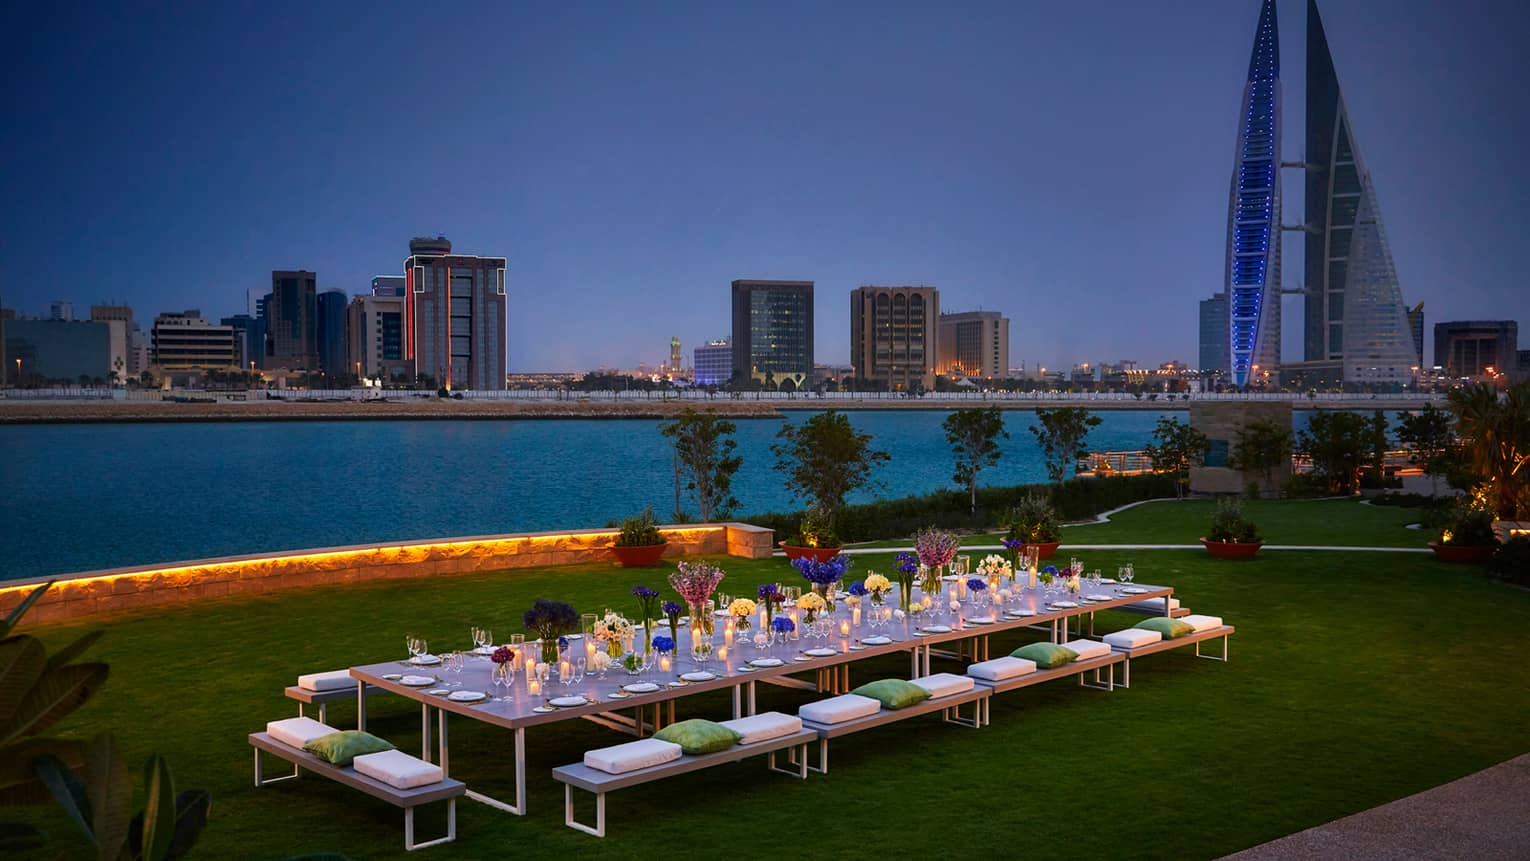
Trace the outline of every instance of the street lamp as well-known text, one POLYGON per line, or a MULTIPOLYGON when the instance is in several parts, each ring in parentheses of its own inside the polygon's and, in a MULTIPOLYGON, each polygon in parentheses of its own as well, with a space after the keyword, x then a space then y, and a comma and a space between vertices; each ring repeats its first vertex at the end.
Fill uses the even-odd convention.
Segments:
POLYGON ((22 359, 18 356, 15 360, 17 370, 16 371, 16 375, 13 386, 19 388, 21 384, 21 369, 22 359))

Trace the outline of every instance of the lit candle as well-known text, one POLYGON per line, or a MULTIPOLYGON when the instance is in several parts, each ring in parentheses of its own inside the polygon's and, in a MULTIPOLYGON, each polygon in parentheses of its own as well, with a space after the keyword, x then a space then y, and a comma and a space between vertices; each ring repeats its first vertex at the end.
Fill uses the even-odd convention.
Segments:
POLYGON ((848 636, 850 629, 850 622, 846 620, 842 620, 840 626, 840 632, 842 636, 848 636))
POLYGON ((800 630, 797 624, 798 622, 798 614, 796 610, 790 610, 787 617, 793 622, 793 626, 792 639, 797 639, 800 635, 800 630))
POLYGON ((733 643, 734 635, 734 626, 731 619, 726 623, 724 633, 725 645, 730 645, 733 643))
POLYGON ((595 650, 595 645, 593 639, 587 637, 585 640, 585 648, 587 655, 587 659, 594 656, 595 650))
POLYGON ((571 678, 572 674, 572 666, 570 662, 566 660, 559 661, 559 674, 560 680, 571 678))
POLYGON ((769 623, 769 619, 767 611, 762 603, 759 610, 759 629, 768 629, 769 623))
POLYGON ((852 608, 852 622, 854 626, 859 627, 861 626, 861 609, 859 606, 852 608))
POLYGON ((668 654, 660 655, 659 666, 661 672, 667 673, 671 671, 671 660, 668 654))
POLYGON ((933 602, 931 596, 927 594, 922 596, 921 603, 924 609, 928 610, 933 606, 933 602))
POLYGON ((533 675, 528 682, 528 691, 529 695, 534 696, 540 695, 541 691, 541 685, 537 678, 533 675))
POLYGON ((535 657, 529 656, 525 660, 525 667, 527 675, 530 676, 535 674, 536 662, 535 657))
POLYGON ((723 662, 727 662, 728 647, 725 645, 718 648, 717 652, 718 660, 723 662))

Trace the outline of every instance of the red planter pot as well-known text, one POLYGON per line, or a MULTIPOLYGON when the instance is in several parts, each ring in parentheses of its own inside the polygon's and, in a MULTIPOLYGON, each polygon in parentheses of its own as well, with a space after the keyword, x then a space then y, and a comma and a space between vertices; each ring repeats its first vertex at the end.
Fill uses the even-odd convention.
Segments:
POLYGON ((1223 559, 1245 559, 1253 557, 1262 546, 1263 542, 1247 543, 1234 543, 1210 541, 1202 536, 1200 541, 1214 558, 1223 559))
POLYGON ((809 558, 816 562, 826 562, 838 555, 842 547, 802 547, 790 545, 784 540, 778 543, 785 553, 788 559, 794 561, 799 558, 809 558))
POLYGON ((663 544, 639 546, 613 546, 611 549, 619 565, 623 567, 652 567, 658 564, 668 545, 667 542, 663 544))
POLYGON ((1429 542, 1428 546, 1432 549, 1438 559, 1445 562, 1479 564, 1486 563, 1497 549, 1497 545, 1447 545, 1434 542, 1429 542))
POLYGON ((1059 542, 1046 543, 1027 544, 1021 545, 1020 552, 1027 553, 1032 550, 1036 551, 1038 560, 1045 560, 1051 558, 1063 543, 1059 542))

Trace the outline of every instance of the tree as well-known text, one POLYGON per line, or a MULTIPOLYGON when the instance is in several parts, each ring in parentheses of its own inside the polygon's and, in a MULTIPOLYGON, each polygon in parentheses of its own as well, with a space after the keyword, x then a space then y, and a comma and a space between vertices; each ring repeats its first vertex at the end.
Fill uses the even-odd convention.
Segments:
POLYGON ((946 417, 943 425, 948 443, 952 446, 955 463, 953 482, 968 488, 970 513, 976 516, 976 492, 979 474, 983 468, 997 464, 1001 453, 998 439, 1009 439, 999 407, 992 406, 985 408, 966 408, 956 410, 946 417))
POLYGON ((732 479, 741 464, 741 458, 733 454, 737 444, 732 436, 736 430, 735 423, 711 413, 703 413, 687 407, 679 417, 661 427, 661 433, 672 440, 677 467, 677 514, 680 476, 685 475, 685 489, 694 494, 702 522, 710 522, 714 516, 724 517, 739 504, 730 491, 732 479))
POLYGON ((1062 482, 1066 476, 1068 466, 1087 453, 1083 446, 1090 428, 1101 424, 1101 419, 1082 407, 1061 407, 1057 408, 1037 408, 1036 413, 1042 427, 1033 425, 1029 428, 1042 448, 1049 479, 1053 482, 1062 482))
POLYGON ((1189 469, 1202 463, 1210 448, 1209 440, 1202 432, 1172 417, 1161 417, 1153 432, 1154 442, 1145 448, 1155 472, 1173 474, 1176 480, 1175 486, 1178 498, 1183 499, 1189 483, 1189 469))
POLYGON ((1400 442, 1410 447, 1409 463, 1422 467, 1425 474, 1430 476, 1433 492, 1438 493, 1438 478, 1442 475, 1453 475, 1459 472, 1462 466, 1451 427, 1451 416, 1430 403, 1419 414, 1399 413, 1397 435, 1400 442))
POLYGON ((1509 388, 1501 399, 1491 386, 1482 383, 1449 392, 1449 406, 1455 416, 1457 433, 1466 441, 1465 453, 1473 471, 1479 478, 1478 488, 1500 519, 1515 520, 1530 512, 1530 382, 1523 382, 1509 388))
POLYGON ((1297 436, 1296 451, 1311 458, 1314 471, 1326 477, 1331 492, 1340 495, 1352 493, 1356 487, 1361 469, 1370 459, 1369 454, 1371 443, 1371 422, 1359 414, 1343 411, 1319 411, 1312 415, 1306 428, 1297 436))
POLYGON ((1368 472, 1375 488, 1385 488, 1385 461, 1388 448, 1388 422, 1382 410, 1376 410, 1368 423, 1370 450, 1369 455, 1368 472))
POLYGON ((871 448, 873 436, 855 430, 844 413, 829 409, 816 414, 800 425, 785 424, 776 436, 781 442, 770 446, 778 461, 774 467, 787 475, 787 488, 813 499, 828 510, 839 510, 849 492, 873 486, 872 469, 890 459, 888 453, 871 448))
POLYGON ((1292 446, 1291 430, 1274 421, 1261 419, 1247 423, 1238 429, 1228 463, 1236 469, 1257 471, 1263 474, 1267 484, 1273 481, 1273 470, 1288 461, 1292 446))

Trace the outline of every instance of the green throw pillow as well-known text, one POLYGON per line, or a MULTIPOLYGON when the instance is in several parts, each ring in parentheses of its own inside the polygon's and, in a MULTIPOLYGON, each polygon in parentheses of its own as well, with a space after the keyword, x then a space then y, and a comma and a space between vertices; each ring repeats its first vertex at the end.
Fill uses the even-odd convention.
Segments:
POLYGON ((916 704, 930 697, 929 691, 909 681, 893 678, 888 678, 869 683, 854 689, 851 693, 878 700, 885 708, 896 710, 916 704))
POLYGON ((698 755, 716 752, 728 749, 740 741, 742 736, 733 730, 714 722, 702 719, 689 719, 672 724, 653 734, 654 738, 680 745, 686 755, 698 755))
POLYGON ((1195 631, 1193 626, 1179 619, 1164 617, 1154 617, 1139 622, 1134 627, 1160 633, 1165 640, 1173 639, 1187 635, 1195 631))
POLYGON ((353 730, 335 732, 309 742, 304 746, 304 750, 313 754, 326 761, 339 766, 350 766, 356 756, 386 751, 394 749, 394 745, 382 739, 365 732, 353 730))
POLYGON ((1048 669, 1065 665, 1077 659, 1078 654, 1072 650, 1053 643, 1031 643, 1012 652, 1011 656, 1032 661, 1039 667, 1048 669))

